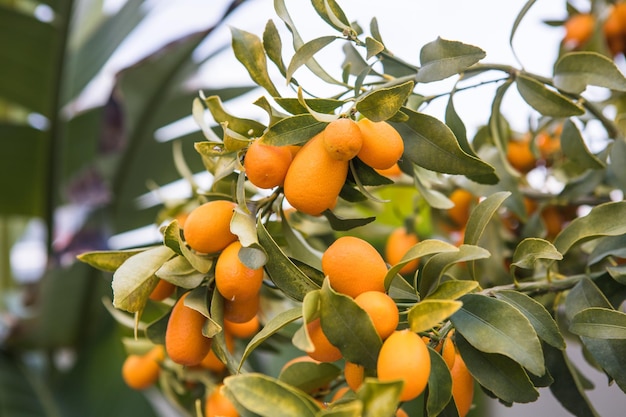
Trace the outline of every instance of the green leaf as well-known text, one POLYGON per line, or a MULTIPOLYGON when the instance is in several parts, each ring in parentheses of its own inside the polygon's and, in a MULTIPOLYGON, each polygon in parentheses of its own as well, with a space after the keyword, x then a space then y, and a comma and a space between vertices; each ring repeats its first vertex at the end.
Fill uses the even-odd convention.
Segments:
POLYGON ((542 115, 545 116, 558 118, 582 115, 586 112, 582 106, 574 102, 565 96, 553 90, 546 87, 545 85, 533 78, 524 74, 518 74, 516 78, 516 83, 518 91, 523 99, 528 104, 542 115))
POLYGON ((414 81, 408 81, 401 84, 386 88, 384 87, 378 88, 367 94, 360 96, 356 103, 357 110, 367 118, 375 122, 386 121, 396 114, 405 103, 408 97, 411 93, 414 87, 414 81))
POLYGON ((408 321, 410 328, 413 332, 424 332, 436 326, 448 318, 462 307, 463 303, 459 301, 450 300, 424 299, 416 304, 408 310, 408 321))
POLYGON ((208 273, 212 266, 214 259, 210 257, 202 255, 199 255, 189 249, 182 239, 180 227, 177 220, 174 220, 168 224, 163 232, 165 245, 176 253, 185 257, 185 258, 193 268, 202 274, 208 273))
POLYGON ((529 269, 534 268, 537 261, 542 259, 553 260, 559 260, 563 259, 562 254, 555 248, 553 244, 543 239, 537 238, 526 238, 518 244, 513 255, 511 265, 522 268, 529 269))
POLYGON ((184 256, 177 255, 163 264, 155 273, 156 276, 169 282, 177 286, 188 289, 193 289, 201 284, 205 277, 205 273, 199 272, 194 268, 184 256))
POLYGON ((232 398, 245 409, 263 417, 291 417, 295 416, 314 417, 321 408, 306 393, 276 379, 262 374, 254 373, 248 373, 229 376, 224 379, 227 395, 232 398))
POLYGON ((511 194, 509 191, 501 191, 493 194, 481 201, 471 212, 466 227, 464 238, 464 244, 477 245, 488 223, 496 212, 504 200, 508 198, 511 194))
MULTIPOLYGON (((308 108, 320 113, 334 114, 334 111, 346 103, 342 100, 323 98, 309 98, 304 100, 308 108)), ((308 113, 307 107, 303 106, 298 98, 276 98, 275 101, 284 109, 290 113, 295 115, 299 114, 308 113)))
POLYGON ((304 362, 297 362, 292 364, 281 370, 278 379, 283 382, 301 390, 305 392, 313 392, 320 389, 324 389, 340 375, 342 371, 339 367, 333 364, 323 362, 319 363, 306 361, 304 362))
POLYGON ((319 286, 314 282, 295 265, 286 255, 271 236, 259 218, 257 223, 259 242, 265 250, 268 256, 268 261, 264 268, 274 284, 284 292, 288 296, 301 302, 309 291, 319 289, 319 286))
POLYGON ((423 46, 420 52, 420 58, 421 66, 415 78, 415 81, 424 83, 442 80, 451 76, 462 72, 482 59, 486 56, 485 52, 481 49, 475 46, 469 45, 456 41, 445 40, 439 37, 435 40, 423 46))
POLYGON ((262 143, 275 146, 296 145, 304 143, 323 130, 327 124, 319 121, 309 114, 301 114, 285 118, 270 126, 260 140, 262 143))
POLYGON ((294 308, 287 310, 281 312, 269 320, 257 334, 250 340, 245 348, 239 365, 238 370, 242 367, 245 361, 253 351, 265 341, 289 324, 296 320, 302 318, 302 308, 298 307, 294 307, 294 308))
POLYGON ((561 147, 565 156, 578 166, 585 169, 602 169, 606 167, 606 164, 595 155, 591 153, 585 143, 580 131, 572 121, 568 119, 564 123, 560 139, 561 147))
POLYGON ((312 0, 311 2, 317 13, 325 22, 340 32, 347 30, 352 30, 351 26, 347 17, 335 0, 312 0))
POLYGON ((547 343, 558 349, 565 349, 566 345, 563 337, 560 332, 554 319, 545 307, 537 301, 527 295, 517 291, 509 290, 503 290, 495 292, 496 297, 510 304, 516 308, 527 317, 539 337, 547 343))
POLYGON ((613 256, 621 258, 626 258, 626 235, 618 235, 616 236, 607 236, 598 239, 596 244, 589 254, 588 264, 592 265, 604 259, 609 256, 613 256))
POLYGON ((371 417, 390 416, 394 414, 398 404, 403 382, 401 381, 390 381, 382 382, 372 378, 366 378, 357 393, 357 397, 363 402, 363 417, 371 417))
POLYGON ((385 279, 385 288, 388 289, 391 282, 403 266, 412 261, 433 254, 449 252, 458 252, 460 249, 453 245, 443 241, 434 239, 427 239, 419 242, 408 250, 399 262, 391 267, 387 273, 385 279))
POLYGON ((575 219, 558 234, 554 241, 554 245, 561 254, 566 254, 569 249, 577 243, 602 236, 614 236, 626 234, 626 223, 614 220, 625 218, 626 214, 626 201, 617 201, 601 204, 594 207, 586 216, 575 219))
POLYGON ((364 226, 376 220, 376 217, 354 218, 344 218, 337 215, 329 209, 326 209, 322 214, 328 221, 332 229, 336 231, 347 231, 357 227, 364 226))
POLYGON ((545 351, 546 365, 549 372, 553 377, 554 381, 550 386, 550 390, 554 396, 566 410, 578 417, 600 417, 589 400, 585 393, 585 388, 580 380, 579 373, 567 357, 566 352, 549 346, 545 346, 545 351))
POLYGON ((238 239, 242 245, 238 256, 242 263, 251 269, 258 269, 264 266, 267 262, 267 254, 259 244, 257 233, 256 223, 253 215, 238 205, 235 209, 230 224, 230 228, 232 233, 238 236, 238 239))
POLYGON ((368 36, 365 41, 367 53, 366 54, 366 59, 369 59, 377 55, 385 50, 385 48, 384 44, 373 38, 368 36))
POLYGON ((474 348, 486 353, 495 353, 507 356, 521 365, 537 376, 542 376, 545 372, 541 344, 534 329, 529 321, 518 309, 503 301, 486 296, 474 294, 467 294, 460 299, 463 303, 463 307, 451 316, 450 320, 459 333, 463 335, 474 348))
POLYGON ((452 280, 442 282, 436 289, 436 290, 430 293, 425 299, 453 300, 457 299, 466 294, 473 291, 479 287, 478 281, 468 280, 452 280))
POLYGON ((452 397, 452 380, 451 375, 447 366, 441 355, 433 349, 429 347, 429 351, 431 366, 431 370, 428 381, 427 402, 426 404, 428 416, 435 416, 439 415, 450 401, 452 397))
POLYGON ((336 403, 330 407, 322 410, 323 411, 316 416, 320 417, 363 417, 363 405, 361 401, 357 400, 351 400, 353 401, 336 403))
POLYGON ((595 52, 572 52, 563 55, 556 63, 554 69, 554 83, 557 88, 569 93, 578 94, 584 91, 588 85, 603 87, 613 90, 620 91, 626 91, 626 80, 614 62, 609 58, 595 52))
POLYGON ((268 57, 277 67, 283 76, 286 74, 286 68, 282 56, 282 42, 278 31, 273 21, 269 19, 266 25, 263 34, 263 47, 268 57))
POLYGON ((228 113, 224 108, 220 96, 215 95, 204 98, 204 102, 211 113, 216 122, 222 124, 224 122, 229 129, 247 138, 252 137, 260 137, 264 132, 266 128, 263 124, 255 120, 236 117, 228 113))
POLYGON ((131 250, 111 251, 97 251, 85 252, 77 256, 78 260, 102 271, 109 272, 114 272, 129 258, 143 251, 145 249, 129 249, 131 250))
POLYGON ((490 254, 486 249, 476 246, 463 244, 454 252, 446 252, 437 254, 430 258, 425 264, 420 275, 419 288, 419 292, 425 297, 435 290, 440 283, 443 276, 448 269, 456 263, 488 258, 490 254))
POLYGON ((619 283, 623 285, 626 285, 626 265, 619 265, 621 266, 611 267, 607 267, 607 271, 611 277, 612 278, 619 283))
POLYGON ((256 35, 233 27, 231 27, 232 41, 232 49, 237 59, 244 65, 253 81, 268 91, 273 96, 281 96, 272 82, 268 74, 266 57, 262 42, 256 35))
POLYGON ((159 279, 155 275, 156 271, 168 260, 174 255, 174 252, 166 246, 158 246, 141 252, 127 259, 114 273, 112 284, 114 298, 112 303, 115 307, 132 313, 140 311, 144 307, 150 293, 159 279))
POLYGON ((484 387, 490 391, 499 398, 508 403, 528 403, 536 401, 539 395, 523 368, 516 362, 501 354, 489 353, 479 350, 474 347, 463 337, 457 334, 455 337, 455 343, 462 358, 473 377, 484 387))
POLYGON ((582 336, 601 339, 626 339, 626 314, 616 310, 598 307, 591 307, 582 310, 573 316, 570 323, 569 330, 573 333, 582 336))
POLYGON ((315 54, 338 38, 335 36, 325 36, 311 40, 304 44, 299 48, 296 51, 287 68, 286 77, 287 82, 289 83, 295 71, 299 68, 307 63, 315 54))
POLYGON ((367 313, 355 303, 351 297, 336 292, 329 286, 327 278, 320 292, 320 316, 322 329, 329 341, 339 349, 345 359, 368 368, 376 368, 376 363, 382 342, 367 313))
POLYGON ((441 121, 431 116, 402 107, 402 112, 408 114, 408 120, 403 123, 394 123, 394 127, 399 131, 404 140, 405 146, 404 155, 410 161, 424 168, 437 172, 451 174, 464 175, 473 180, 480 183, 494 184, 499 180, 493 168, 484 162, 464 152, 460 147, 451 130, 441 121))

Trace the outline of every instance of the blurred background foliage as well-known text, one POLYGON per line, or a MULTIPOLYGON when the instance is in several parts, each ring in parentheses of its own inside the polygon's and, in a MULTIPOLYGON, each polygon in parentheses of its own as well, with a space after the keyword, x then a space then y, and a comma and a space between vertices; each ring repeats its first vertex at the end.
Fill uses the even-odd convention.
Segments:
MULTIPOLYGON (((225 101, 250 91, 252 86, 239 86, 216 90, 198 83, 196 75, 201 66, 209 64, 229 44, 218 45, 211 54, 198 59, 193 52, 249 0, 222 1, 207 9, 209 27, 185 34, 145 56, 135 56, 131 64, 117 73, 108 98, 95 105, 84 105, 84 98, 109 59, 153 12, 158 3, 138 0, 125 2, 118 11, 106 12, 104 0, 1 0, 0 5, 0 63, 0 191, 0 401, 0 416, 106 416, 154 415, 158 400, 149 405, 150 392, 145 396, 126 387, 118 374, 125 353, 120 342, 120 331, 102 304, 102 297, 110 294, 110 283, 91 267, 73 262, 76 253, 106 248, 110 236, 154 223, 161 203, 138 209, 137 198, 152 189, 181 178, 172 154, 173 141, 157 141, 154 132, 191 114, 191 102, 201 89, 208 95, 218 94, 225 101), (41 261, 34 250, 25 260, 32 266, 44 262, 43 275, 17 280, 10 265, 11 249, 34 218, 45 228, 47 260, 41 261)), ((189 160, 189 167, 196 173, 204 168, 198 158, 189 160)), ((183 144, 198 140, 195 132, 175 139, 183 144)))

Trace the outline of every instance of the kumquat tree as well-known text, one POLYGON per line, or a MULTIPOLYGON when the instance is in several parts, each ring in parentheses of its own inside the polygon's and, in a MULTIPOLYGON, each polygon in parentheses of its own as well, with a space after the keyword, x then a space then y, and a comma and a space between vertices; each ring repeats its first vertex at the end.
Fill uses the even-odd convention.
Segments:
MULTIPOLYGON (((195 142, 193 157, 201 160, 212 179, 208 189, 199 186, 182 158, 177 159, 180 175, 192 186, 192 196, 182 203, 166 204, 156 220, 163 239, 154 246, 81 253, 78 259, 112 276, 112 299, 104 302, 125 331, 122 342, 128 357, 120 371, 129 386, 138 390, 155 385, 171 403, 189 416, 345 417, 426 416, 463 417, 474 412, 479 397, 490 398, 508 406, 534 402, 548 389, 567 412, 580 417, 599 415, 587 394, 589 383, 565 348, 578 343, 588 364, 605 374, 607 382, 626 392, 626 245, 625 104, 626 80, 618 65, 626 49, 626 3, 594 0, 584 12, 569 5, 567 20, 546 22, 567 29, 551 75, 538 75, 514 66, 484 62, 486 55, 481 47, 439 37, 421 46, 418 61, 399 57, 385 41, 375 17, 365 27, 351 20, 349 7, 334 0, 312 0, 313 18, 326 22, 327 35, 304 40, 292 18, 294 2, 274 1, 276 19, 269 20, 260 35, 232 27, 232 51, 261 92, 253 103, 266 117, 235 114, 218 95, 200 93, 188 106, 205 139, 195 142), (485 124, 471 138, 453 99, 495 84, 485 124), (526 131, 515 131, 505 116, 505 98, 517 92, 531 113, 526 131), (338 47, 334 66, 322 65, 318 55, 338 47), (426 112, 433 102, 445 102, 445 114, 441 119, 426 112), (317 94, 317 82, 330 86, 332 94, 317 94), (433 95, 422 90, 442 85, 442 91, 433 95), (600 100, 588 91, 605 92, 600 100)), ((511 45, 519 26, 536 1, 528 1, 510 32, 511 45)))

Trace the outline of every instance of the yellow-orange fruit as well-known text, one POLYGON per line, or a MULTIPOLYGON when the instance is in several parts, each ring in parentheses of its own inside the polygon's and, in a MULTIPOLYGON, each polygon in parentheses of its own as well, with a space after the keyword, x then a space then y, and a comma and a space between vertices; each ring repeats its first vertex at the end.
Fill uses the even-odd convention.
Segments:
POLYGON ((239 415, 235 407, 229 399, 222 392, 223 385, 219 383, 207 397, 205 403, 205 417, 238 417, 239 415))
POLYGON ((259 318, 256 313, 251 320, 241 323, 232 322, 228 320, 224 320, 224 332, 238 338, 248 338, 253 336, 259 331, 260 325, 259 318))
POLYGON ((610 51, 613 56, 623 53, 626 48, 626 3, 621 2, 615 4, 611 9, 603 25, 603 33, 610 51))
POLYGON ((342 354, 336 346, 332 345, 322 330, 320 319, 319 318, 307 323, 307 332, 314 347, 313 351, 306 353, 312 358, 321 362, 333 362, 342 358, 342 354))
POLYGON ((174 293, 176 286, 170 282, 160 279, 155 287, 149 295, 150 300, 161 301, 167 298, 174 293))
MULTIPOLYGON (((408 232, 405 227, 397 227, 388 237, 385 246, 385 258, 388 264, 395 265, 400 261, 410 248, 420 241, 415 233, 408 232)), ((401 274, 410 274, 415 272, 419 265, 419 260, 416 259, 404 265, 399 272, 401 274)))
POLYGON ((262 268, 256 269, 252 269, 243 264, 239 258, 239 251, 242 246, 239 240, 230 243, 219 255, 215 267, 215 285, 220 294, 226 299, 231 301, 238 300, 247 300, 258 296, 263 280, 264 273, 262 268))
POLYGON ((322 256, 322 270, 328 277, 331 287, 336 291, 354 298, 365 291, 376 291, 385 292, 384 279, 387 272, 387 267, 385 261, 375 248, 365 240, 351 236, 342 236, 329 246, 322 256))
POLYGON ((397 178, 401 176, 402 176, 403 172, 397 163, 396 163, 389 168, 385 169, 376 169, 376 170, 379 174, 387 177, 391 179, 397 178))
POLYGON ((395 331, 399 322, 399 312, 395 303, 391 297, 384 292, 374 291, 368 291, 358 295, 354 300, 356 304, 360 306, 369 316, 379 336, 384 340, 395 331))
POLYGON ((365 368, 362 366, 352 362, 346 361, 344 365, 344 375, 347 385, 355 392, 359 389, 363 382, 365 375, 365 368))
MULTIPOLYGON (((434 348, 435 351, 439 353, 442 357, 448 368, 451 369, 454 363, 456 355, 456 349, 452 340, 449 336, 444 339, 440 340, 434 348)), ((421 337, 425 343, 428 344, 432 341, 430 338, 426 336, 421 337)))
POLYGON ((548 239, 552 239, 558 235, 562 229, 564 225, 566 220, 564 215, 558 206, 552 206, 547 206, 542 209, 540 216, 545 226, 546 236, 548 239))
POLYGON ((452 394, 460 417, 465 417, 468 413, 472 405, 474 392, 474 380, 461 356, 457 353, 454 361, 454 365, 450 370, 452 381, 452 394))
POLYGON ((165 332, 165 345, 168 356, 176 363, 187 366, 193 366, 199 364, 208 353, 211 348, 212 339, 205 337, 202 333, 202 329, 207 318, 196 310, 184 305, 184 301, 189 293, 184 293, 177 301, 172 309, 165 332))
POLYGON ((455 190, 449 195, 450 200, 454 203, 453 207, 447 210, 449 218, 459 227, 464 227, 468 222, 473 204, 477 202, 478 200, 473 194, 466 190, 461 188, 455 190))
POLYGON ((152 386, 158 379, 160 372, 160 363, 164 358, 164 350, 162 345, 157 345, 144 355, 132 354, 126 357, 122 367, 122 378, 129 387, 137 390, 141 390, 152 386))
POLYGON ((325 150, 323 134, 321 132, 306 143, 293 159, 286 176, 284 184, 284 194, 288 202, 295 208, 304 213, 315 216, 319 215, 324 211, 334 207, 347 176, 349 162, 336 160, 325 150))
POLYGON ((374 122, 365 118, 358 121, 357 124, 361 131, 363 142, 361 149, 357 155, 362 161, 371 167, 377 169, 387 169, 392 167, 401 158, 404 151, 404 143, 399 133, 388 123, 384 121, 378 122, 374 122))
POLYGON ((253 319, 257 314, 259 310, 260 296, 259 295, 246 299, 224 300, 224 320, 229 322, 238 323, 246 323, 253 319))
POLYGON ((230 201, 222 200, 214 200, 206 203, 192 210, 186 220, 183 234, 188 245, 193 249, 202 253, 212 253, 221 251, 229 244, 237 239, 237 236, 230 231, 230 224, 236 204, 230 201))
POLYGON ((346 386, 341 386, 343 387, 338 388, 333 395, 331 401, 331 403, 336 401, 340 399, 349 392, 352 390, 350 388, 346 386))
POLYGON ((356 156, 362 147, 363 141, 361 132, 356 122, 348 118, 341 118, 329 123, 323 131, 324 143, 325 148, 330 155, 335 159, 342 161, 348 161, 356 156))
POLYGON ((569 17, 564 24, 564 27, 566 32, 563 39, 565 45, 572 48, 577 48, 589 40, 593 33, 596 19, 592 14, 586 13, 579 13, 569 17))
POLYGON ((423 392, 427 384, 430 373, 431 366, 429 354, 426 345, 417 334, 407 329, 396 331, 384 341, 378 356, 377 367, 377 371, 378 379, 382 381, 401 380, 404 382, 402 391, 400 397, 400 401, 408 401, 417 397, 423 392))
POLYGON ((408 415, 403 409, 399 408, 400 409, 397 409, 395 416, 398 417, 409 417, 408 415))
MULTIPOLYGON (((199 366, 204 369, 207 369, 216 373, 220 373, 226 369, 226 364, 219 359, 212 347, 209 352, 203 359, 200 363, 199 366)), ((229 352, 233 352, 235 346, 233 337, 227 333, 224 333, 226 346, 229 352)))
POLYGON ((292 154, 289 148, 280 146, 265 145, 256 140, 251 143, 246 152, 244 160, 245 173, 252 184, 263 189, 269 189, 283 185, 288 169, 292 161, 292 154))
POLYGON ((512 140, 508 142, 506 158, 513 167, 522 173, 526 173, 533 169, 536 165, 536 159, 530 147, 530 140, 526 139, 520 140, 512 140))

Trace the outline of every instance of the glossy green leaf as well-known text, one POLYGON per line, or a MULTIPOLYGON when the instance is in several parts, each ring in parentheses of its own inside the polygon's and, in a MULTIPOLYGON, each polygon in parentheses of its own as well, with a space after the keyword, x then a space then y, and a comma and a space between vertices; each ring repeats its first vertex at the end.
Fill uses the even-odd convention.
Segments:
MULTIPOLYGON (((228 370, 231 374, 235 374, 239 372, 240 362, 234 356, 226 345, 225 334, 223 331, 216 334, 213 338, 212 349, 220 361, 226 364, 228 370)), ((213 290, 211 296, 209 308, 210 308, 210 318, 221 327, 224 322, 224 299, 217 290, 213 290)))
POLYGON ((626 313, 616 310, 598 307, 591 307, 582 310, 571 318, 569 329, 572 333, 590 338, 607 339, 626 339, 626 313))
POLYGON ((246 31, 231 27, 232 41, 232 49, 237 59, 244 65, 253 81, 262 87, 266 89, 271 96, 281 96, 269 77, 265 52, 262 41, 255 35, 246 31))
POLYGON ((293 228, 289 220, 281 208, 281 215, 282 219, 280 223, 282 232, 287 244, 289 250, 290 256, 320 271, 321 271, 321 257, 323 252, 311 246, 311 245, 304 237, 301 232, 293 228))
POLYGON ((488 223, 496 212, 504 200, 508 198, 511 194, 509 191, 500 191, 489 196, 476 205, 470 214, 466 227, 464 238, 464 244, 477 245, 488 223))
POLYGON ((288 296, 296 300, 302 301, 307 292, 320 288, 292 262, 278 245, 269 233, 259 218, 257 223, 259 242, 265 250, 268 256, 268 261, 264 268, 274 284, 284 292, 288 296))
POLYGON ((528 403, 536 401, 539 397, 539 393, 533 385, 528 376, 520 365, 506 356, 499 354, 489 353, 476 349, 463 337, 456 334, 455 339, 456 345, 472 376, 484 387, 490 391, 499 398, 508 403, 528 403))
POLYGON ((241 369, 242 365, 253 351, 265 341, 289 324, 301 318, 302 318, 302 308, 298 307, 294 307, 294 308, 287 310, 281 312, 269 320, 263 327, 248 343, 244 350, 238 369, 241 369))
POLYGON ((568 93, 578 94, 584 91, 588 85, 603 87, 618 91, 626 91, 626 80, 614 62, 609 58, 595 52, 572 52, 563 55, 556 63, 554 69, 554 82, 556 87, 568 93))
POLYGON ((564 228, 554 241, 554 245, 561 254, 566 254, 569 249, 577 243, 602 236, 614 236, 626 234, 626 223, 615 221, 615 219, 621 219, 626 217, 626 201, 619 201, 601 204, 595 207, 585 216, 574 219, 569 225, 564 228))
POLYGON ((145 249, 128 249, 130 250, 112 251, 94 251, 81 253, 77 257, 78 260, 102 271, 109 272, 114 272, 129 258, 143 251, 145 249))
POLYGON ((425 299, 416 304, 408 310, 408 321, 410 329, 414 332, 424 332, 436 326, 448 318, 462 307, 463 303, 459 301, 451 300, 425 299))
POLYGON ((335 110, 345 104, 345 101, 341 100, 325 98, 311 98, 305 99, 306 107, 301 104, 301 100, 294 98, 277 98, 276 101, 281 107, 290 113, 295 115, 307 113, 307 107, 317 112, 330 114, 334 114, 335 110))
POLYGON ((428 416, 435 416, 439 415, 450 401, 452 397, 451 388, 452 390, 452 380, 450 372, 442 356, 433 349, 429 347, 431 370, 428 381, 428 386, 426 406, 428 416))
POLYGON ((309 61, 319 51, 338 38, 335 36, 325 36, 318 38, 316 38, 302 45, 301 47, 297 49, 287 68, 286 76, 287 82, 290 82, 294 72, 309 61))
POLYGON ((490 254, 486 249, 476 246, 463 244, 458 249, 458 251, 441 253, 435 255, 428 260, 423 267, 419 279, 419 284, 418 288, 423 297, 427 296, 436 289, 446 271, 456 263, 488 258, 490 254))
POLYGON ((568 119, 564 123, 560 139, 561 147, 565 156, 579 167, 587 169, 601 169, 606 167, 605 163, 599 159, 596 155, 592 154, 585 143, 581 133, 577 127, 572 121, 568 119))
POLYGON ((305 392, 313 392, 318 390, 327 388, 342 372, 340 368, 334 364, 322 362, 320 363, 304 361, 305 362, 296 362, 282 369, 278 376, 279 380, 305 392))
POLYGON ((240 207, 242 206, 237 206, 234 211, 230 224, 231 232, 239 237, 238 239, 242 246, 239 253, 239 258, 243 264, 252 269, 258 269, 263 267, 267 262, 267 254, 259 244, 257 233, 256 223, 253 215, 240 207))
POLYGON ((394 127, 399 131, 403 138, 405 145, 404 156, 412 162, 424 168, 437 172, 451 174, 464 175, 473 180, 480 183, 495 184, 498 179, 492 167, 484 162, 464 152, 460 147, 451 130, 441 121, 431 116, 402 107, 402 112, 408 115, 408 120, 403 123, 394 123, 394 127))
POLYGON ((475 157, 477 156, 472 146, 469 142, 467 136, 467 131, 464 123, 456 111, 453 100, 455 90, 453 90, 450 95, 446 106, 445 115, 445 122, 447 126, 449 126, 457 139, 462 150, 468 154, 475 157))
POLYGON ((588 264, 592 265, 604 259, 609 256, 613 256, 621 258, 626 258, 626 233, 625 235, 609 236, 599 238, 596 245, 592 249, 589 255, 588 264))
POLYGON ((425 44, 420 51, 420 59, 421 67, 416 76, 415 81, 424 83, 442 80, 451 76, 462 72, 482 59, 486 56, 484 51, 478 47, 466 44, 456 41, 450 41, 438 37, 435 41, 425 44))
POLYGON ((526 238, 519 243, 515 249, 512 259, 511 265, 522 268, 529 269, 533 269, 538 260, 559 260, 563 259, 562 254, 556 249, 552 243, 543 239, 537 238, 526 238))
POLYGON ((463 335, 474 348, 486 353, 495 353, 507 356, 538 376, 544 375, 545 370, 540 340, 530 322, 519 310, 508 303, 491 297, 475 294, 467 294, 460 299, 463 303, 463 307, 451 316, 450 320, 459 333, 463 335))
POLYGON ((534 299, 523 293, 511 290, 501 290, 494 293, 497 298, 507 302, 516 308, 527 317, 539 337, 547 343, 558 349, 565 349, 566 345, 563 337, 560 332, 555 320, 544 306, 534 299))
POLYGON ((517 89, 524 101, 541 114, 541 115, 556 118, 582 115, 585 111, 583 107, 561 94, 547 87, 542 83, 531 77, 522 73, 517 75, 516 80, 517 89))
POLYGON ((192 289, 200 285, 205 278, 205 273, 199 272, 196 270, 184 256, 177 255, 163 264, 155 273, 156 276, 169 282, 181 288, 192 289))
POLYGON ((309 114, 299 114, 281 120, 270 127, 261 138, 261 142, 270 145, 280 146, 289 145, 296 145, 304 143, 323 130, 327 123, 319 121, 309 114))
POLYGON ((295 416, 314 417, 321 408, 307 394, 293 387, 274 378, 259 373, 247 373, 225 377, 224 382, 228 395, 244 408, 262 417, 291 417, 295 416))
POLYGON ((359 227, 364 226, 376 220, 376 217, 350 218, 345 218, 340 216, 336 214, 331 210, 327 209, 322 214, 328 221, 332 229, 336 231, 347 231, 359 227))
POLYGON ((320 292, 320 315, 322 328, 329 341, 339 349, 346 360, 359 364, 367 368, 375 368, 378 355, 382 342, 373 325, 367 313, 355 303, 351 297, 335 292, 326 280, 320 292))
POLYGON ((158 279, 155 275, 156 271, 168 260, 174 255, 174 252, 166 246, 158 246, 153 248, 143 251, 127 259, 115 272, 113 276, 112 286, 114 299, 113 303, 115 307, 132 313, 139 311, 144 307, 150 293, 156 284, 158 279))
POLYGON ((402 381, 387 381, 383 382, 373 378, 366 378, 357 393, 357 397, 363 402, 363 417, 369 417, 390 416, 394 414, 398 404, 400 394, 402 390, 402 381))
POLYGON ((421 197, 433 208, 442 210, 446 210, 454 206, 454 203, 442 192, 436 189, 439 179, 436 173, 428 170, 416 165, 413 165, 413 176, 417 190, 418 190, 421 197))
POLYGON ((614 280, 623 285, 626 285, 626 265, 622 265, 618 266, 612 267, 607 267, 607 271, 614 280))
POLYGON ((286 74, 286 67, 282 57, 282 42, 277 28, 271 18, 266 25, 263 34, 263 47, 267 56, 277 67, 283 76, 286 74))
POLYGON ((266 127, 261 123, 255 120, 242 118, 231 115, 224 109, 221 97, 216 95, 213 95, 205 98, 204 102, 211 113, 216 122, 221 123, 227 123, 228 128, 233 131, 248 138, 251 137, 259 137, 263 134, 266 127))
POLYGON ((408 97, 411 93, 414 87, 414 81, 409 81, 390 87, 383 87, 375 89, 370 93, 360 96, 356 103, 357 110, 365 117, 375 122, 386 121, 396 114, 405 103, 408 97))
POLYGON ((548 370, 553 377, 554 381, 550 386, 550 391, 563 407, 577 417, 600 417, 591 403, 585 392, 585 388, 580 380, 579 373, 564 351, 549 346, 545 346, 545 351, 546 365, 548 370))
POLYGON ((399 273, 403 266, 412 261, 429 255, 446 252, 458 252, 459 248, 444 241, 433 239, 427 239, 419 242, 408 250, 399 262, 390 268, 385 278, 385 288, 389 288, 389 286, 394 277, 399 273))
POLYGON ((479 288, 479 285, 477 281, 469 280, 451 280, 442 282, 438 287, 425 298, 432 300, 436 299, 443 300, 454 300, 479 288))
POLYGON ((363 417, 363 406, 362 402, 357 400, 353 400, 353 401, 337 403, 333 404, 328 408, 322 410, 321 413, 318 413, 317 417, 363 417))

